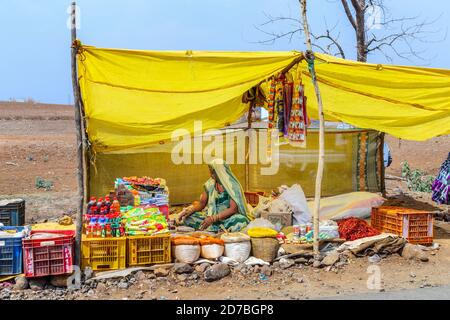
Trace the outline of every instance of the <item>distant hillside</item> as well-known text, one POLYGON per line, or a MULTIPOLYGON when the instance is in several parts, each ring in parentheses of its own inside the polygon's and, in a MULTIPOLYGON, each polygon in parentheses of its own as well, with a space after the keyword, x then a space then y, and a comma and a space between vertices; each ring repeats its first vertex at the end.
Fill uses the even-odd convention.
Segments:
POLYGON ((0 101, 0 120, 70 120, 74 119, 74 110, 73 106, 69 105, 46 104, 29 102, 10 102, 0 101))

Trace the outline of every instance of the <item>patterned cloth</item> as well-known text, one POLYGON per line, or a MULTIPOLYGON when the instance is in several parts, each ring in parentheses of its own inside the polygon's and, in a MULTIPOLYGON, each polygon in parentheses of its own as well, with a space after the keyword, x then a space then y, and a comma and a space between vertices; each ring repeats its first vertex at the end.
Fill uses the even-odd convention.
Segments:
POLYGON ((218 222, 210 226, 206 231, 216 232, 220 230, 220 225, 223 225, 229 232, 236 232, 241 230, 249 223, 251 215, 245 197, 242 187, 226 162, 221 159, 215 159, 209 165, 210 169, 214 171, 219 181, 217 181, 223 188, 224 192, 219 192, 216 187, 216 182, 212 177, 204 184, 204 189, 208 197, 207 212, 198 212, 191 214, 186 220, 184 224, 195 229, 199 229, 201 224, 206 217, 216 215, 229 208, 231 198, 237 205, 239 211, 227 219, 218 222))
POLYGON ((306 147, 306 136, 307 130, 308 120, 306 112, 306 98, 304 94, 304 88, 301 82, 301 80, 297 80, 294 85, 294 92, 292 102, 292 106, 290 116, 288 133, 288 137, 291 142, 291 144, 302 147, 306 147))
POLYGON ((288 138, 292 146, 306 147, 306 139, 308 120, 306 109, 306 98, 304 92, 304 87, 300 76, 298 76, 294 83, 288 81, 284 78, 272 79, 270 83, 268 99, 269 119, 269 129, 278 129, 281 134, 288 138))
POLYGON ((439 173, 432 185, 432 199, 439 204, 450 204, 450 152, 446 161, 442 165, 439 173))

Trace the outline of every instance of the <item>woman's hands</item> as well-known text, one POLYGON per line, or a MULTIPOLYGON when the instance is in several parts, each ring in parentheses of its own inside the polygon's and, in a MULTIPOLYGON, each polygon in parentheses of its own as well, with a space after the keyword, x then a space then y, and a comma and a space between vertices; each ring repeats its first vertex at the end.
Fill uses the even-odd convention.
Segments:
POLYGON ((193 213, 193 206, 189 206, 189 207, 183 209, 178 216, 175 221, 176 225, 179 226, 183 225, 185 221, 186 218, 193 213))
POLYGON ((208 228, 210 226, 215 222, 216 222, 216 218, 213 216, 209 216, 205 218, 200 227, 200 230, 204 230, 208 228))

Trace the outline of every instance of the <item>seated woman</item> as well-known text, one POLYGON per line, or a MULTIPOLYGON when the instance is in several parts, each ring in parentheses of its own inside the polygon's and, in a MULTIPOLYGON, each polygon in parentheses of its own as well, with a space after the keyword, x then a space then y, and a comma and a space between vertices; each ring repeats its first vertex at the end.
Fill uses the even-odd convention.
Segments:
POLYGON ((249 222, 248 216, 249 212, 242 187, 226 162, 221 159, 214 159, 209 166, 211 178, 204 184, 204 190, 199 201, 195 201, 191 206, 183 210, 178 217, 177 224, 191 227, 197 230, 204 230, 214 232, 218 232, 224 228, 230 232, 237 232, 244 228, 249 222), (202 211, 207 205, 207 213, 202 211))

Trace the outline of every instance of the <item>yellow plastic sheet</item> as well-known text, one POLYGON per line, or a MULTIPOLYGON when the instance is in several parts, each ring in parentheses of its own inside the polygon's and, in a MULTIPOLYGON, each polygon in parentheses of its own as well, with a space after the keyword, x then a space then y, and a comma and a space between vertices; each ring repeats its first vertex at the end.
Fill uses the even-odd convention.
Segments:
POLYGON ((95 151, 107 151, 147 145, 170 139, 174 130, 182 128, 194 132, 194 120, 202 120, 202 130, 219 129, 235 121, 248 110, 248 105, 241 102, 242 94, 261 81, 280 71, 301 54, 297 52, 216 52, 192 51, 137 51, 96 48, 84 45, 78 57, 79 67, 79 79, 88 125, 87 129, 89 137, 95 151))
MULTIPOLYGON (((315 66, 320 89, 323 100, 324 112, 329 119, 337 119, 351 124, 361 128, 369 128, 390 134, 399 138, 422 141, 436 136, 450 134, 450 70, 416 67, 369 64, 341 59, 317 53, 315 66)), ((308 111, 312 117, 317 118, 317 105, 314 90, 307 69, 306 61, 301 66, 305 82, 305 93, 308 98, 308 111)))
MULTIPOLYGON (((145 146, 169 140, 176 129, 184 128, 193 133, 195 120, 202 120, 203 130, 223 127, 239 118, 249 107, 241 102, 242 94, 255 85, 283 69, 299 56, 300 52, 216 52, 194 51, 149 51, 102 49, 83 45, 78 56, 79 80, 86 113, 88 135, 95 152, 119 150, 140 146, 145 146)), ((341 120, 362 128, 376 129, 404 139, 421 140, 450 133, 450 70, 366 64, 340 59, 317 53, 316 68, 326 116, 329 120, 341 120)), ((315 118, 317 114, 316 101, 306 62, 300 65, 304 79, 310 115, 315 118)))

